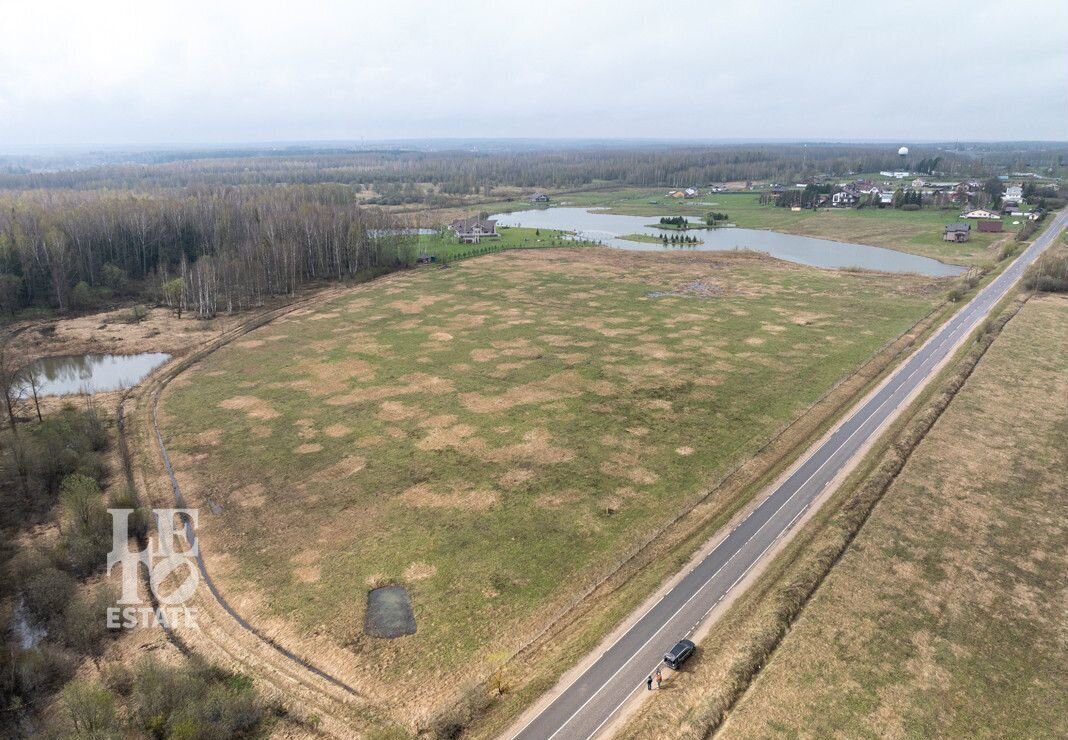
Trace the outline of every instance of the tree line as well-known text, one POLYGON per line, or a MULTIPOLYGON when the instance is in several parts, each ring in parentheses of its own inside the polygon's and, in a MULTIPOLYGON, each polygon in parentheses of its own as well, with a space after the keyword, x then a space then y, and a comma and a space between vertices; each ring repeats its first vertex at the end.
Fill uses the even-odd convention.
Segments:
MULTIPOLYGON (((271 154, 257 150, 177 153, 165 159, 148 153, 130 154, 126 163, 109 158, 98 166, 64 166, 52 160, 0 158, 0 189, 150 189, 219 186, 334 183, 365 191, 369 199, 384 205, 411 203, 440 206, 452 196, 489 194, 497 187, 572 189, 601 182, 637 186, 672 186, 680 182, 701 183, 776 179, 793 183, 817 173, 838 176, 900 167, 895 149, 885 144, 806 144, 635 146, 477 152, 405 150, 345 151, 332 150, 284 151, 271 154)), ((953 152, 941 146, 914 147, 920 162, 949 176, 978 176, 987 173, 992 154, 985 160, 972 151, 953 152)))
POLYGON ((365 273, 386 271, 413 263, 416 250, 416 233, 397 217, 382 210, 357 206, 348 187, 333 185, 256 187, 204 187, 148 193, 117 193, 106 191, 34 191, 0 194, 0 309, 12 312, 24 307, 46 305, 60 311, 83 309, 116 295, 139 294, 204 318, 257 305, 268 295, 291 295, 300 285, 323 280, 341 280, 365 273))

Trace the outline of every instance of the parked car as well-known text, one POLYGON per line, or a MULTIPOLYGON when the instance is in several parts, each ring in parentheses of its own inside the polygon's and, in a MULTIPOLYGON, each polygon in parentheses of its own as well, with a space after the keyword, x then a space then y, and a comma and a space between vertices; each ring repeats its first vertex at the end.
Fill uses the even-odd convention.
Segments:
POLYGON ((686 660, 692 656, 696 649, 696 644, 686 639, 682 639, 673 648, 664 655, 664 661, 671 669, 678 670, 686 660))

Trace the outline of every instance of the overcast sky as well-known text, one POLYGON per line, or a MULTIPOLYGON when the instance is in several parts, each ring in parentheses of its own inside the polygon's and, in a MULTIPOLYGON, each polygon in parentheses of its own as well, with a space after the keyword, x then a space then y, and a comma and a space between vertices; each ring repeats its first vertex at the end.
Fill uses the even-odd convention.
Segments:
POLYGON ((237 1, 0 0, 0 151, 57 146, 259 142, 424 137, 601 137, 939 140, 1068 139, 1068 1, 1038 0, 1021 5, 1005 2, 743 0, 525 0, 416 2, 411 0, 237 1))

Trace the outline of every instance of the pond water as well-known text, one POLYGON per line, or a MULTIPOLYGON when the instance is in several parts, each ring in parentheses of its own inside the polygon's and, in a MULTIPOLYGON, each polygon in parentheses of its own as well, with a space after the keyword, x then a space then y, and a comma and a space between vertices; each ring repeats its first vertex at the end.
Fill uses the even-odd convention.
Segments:
POLYGON ((102 392, 131 387, 139 382, 154 369, 171 358, 167 353, 141 353, 128 355, 94 354, 42 358, 25 367, 20 373, 24 378, 31 373, 38 379, 38 395, 63 395, 102 392))
MULTIPOLYGON (((666 232, 649 225, 658 222, 659 217, 618 215, 571 207, 555 207, 495 215, 499 225, 572 231, 579 237, 600 242, 608 246, 629 250, 658 251, 685 249, 712 251, 747 249, 765 252, 777 258, 810 266, 835 269, 851 267, 888 272, 907 272, 939 277, 961 274, 965 268, 946 264, 933 259, 879 247, 841 242, 769 231, 726 227, 690 231, 687 235, 696 236, 704 244, 672 246, 619 239, 622 235, 639 234, 658 236, 666 232)), ((690 216, 690 222, 700 221, 690 216)))

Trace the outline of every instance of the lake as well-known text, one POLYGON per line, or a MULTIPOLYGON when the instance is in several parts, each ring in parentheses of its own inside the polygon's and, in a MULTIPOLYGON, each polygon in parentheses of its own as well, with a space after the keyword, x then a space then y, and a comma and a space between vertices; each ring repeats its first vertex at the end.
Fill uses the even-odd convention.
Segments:
MULTIPOLYGON (((649 217, 608 214, 587 209, 568 207, 555 207, 514 212, 492 216, 502 226, 518 226, 570 231, 582 238, 599 242, 614 248, 645 251, 661 251, 681 249, 708 251, 748 249, 767 253, 777 258, 805 265, 830 269, 857 268, 887 272, 915 273, 937 277, 960 275, 966 268, 946 264, 933 259, 884 248, 781 233, 772 231, 724 227, 716 229, 693 230, 687 233, 705 243, 696 245, 666 246, 620 239, 621 235, 642 234, 657 236, 667 232, 648 225, 658 221, 660 217, 649 217)), ((698 220, 690 217, 691 223, 698 220)))
POLYGON ((167 353, 142 353, 129 355, 95 354, 42 358, 26 366, 20 373, 23 377, 32 372, 38 379, 38 395, 65 395, 108 391, 131 387, 139 382, 153 370, 171 358, 167 353))

